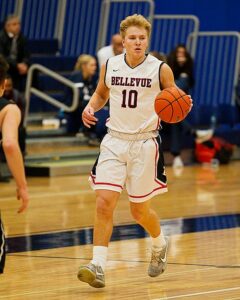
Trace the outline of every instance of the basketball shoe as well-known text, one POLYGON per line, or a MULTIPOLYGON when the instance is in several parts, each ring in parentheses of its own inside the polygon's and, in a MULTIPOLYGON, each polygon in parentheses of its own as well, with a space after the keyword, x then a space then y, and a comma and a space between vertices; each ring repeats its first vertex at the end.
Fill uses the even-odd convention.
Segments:
POLYGON ((184 166, 184 164, 180 156, 176 156, 175 158, 174 156, 172 167, 175 168, 183 168, 184 166))
POLYGON ((167 255, 168 247, 169 243, 168 238, 165 237, 166 242, 166 246, 162 249, 159 251, 154 250, 154 247, 152 250, 152 254, 151 259, 148 270, 148 275, 151 277, 155 277, 161 274, 165 271, 167 263, 167 255))
POLYGON ((90 263, 84 266, 80 266, 77 277, 78 277, 79 280, 87 283, 91 286, 96 288, 100 288, 105 287, 105 278, 104 273, 101 266, 95 265, 92 263, 90 263))

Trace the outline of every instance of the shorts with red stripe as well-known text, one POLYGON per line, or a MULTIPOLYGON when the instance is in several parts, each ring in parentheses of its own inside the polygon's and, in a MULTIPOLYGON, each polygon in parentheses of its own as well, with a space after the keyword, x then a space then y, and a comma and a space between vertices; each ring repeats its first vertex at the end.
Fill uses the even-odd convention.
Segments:
POLYGON ((142 202, 146 201, 154 196, 167 191, 167 184, 165 172, 164 161, 161 145, 161 140, 160 136, 155 137, 144 140, 126 140, 106 134, 102 142, 100 148, 100 153, 93 167, 90 178, 91 185, 94 190, 98 190, 102 189, 115 191, 121 193, 124 188, 126 188, 130 201, 135 202, 142 202))

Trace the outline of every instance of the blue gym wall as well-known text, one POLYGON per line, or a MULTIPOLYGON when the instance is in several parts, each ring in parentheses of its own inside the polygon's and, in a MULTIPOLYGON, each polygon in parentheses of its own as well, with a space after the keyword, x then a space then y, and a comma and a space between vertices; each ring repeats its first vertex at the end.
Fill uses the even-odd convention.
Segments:
POLYGON ((200 31, 240 31, 240 0, 166 0, 155 0, 155 14, 191 14, 195 15, 199 18, 200 22, 200 31))

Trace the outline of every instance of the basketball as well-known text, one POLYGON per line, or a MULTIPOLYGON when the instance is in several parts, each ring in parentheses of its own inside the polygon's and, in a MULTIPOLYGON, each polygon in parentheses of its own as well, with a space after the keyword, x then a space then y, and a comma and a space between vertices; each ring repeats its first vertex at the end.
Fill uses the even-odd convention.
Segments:
POLYGON ((176 87, 171 87, 163 90, 159 93, 155 99, 155 111, 162 121, 166 122, 167 123, 177 123, 181 121, 188 115, 191 105, 191 98, 185 92, 180 89, 176 87))

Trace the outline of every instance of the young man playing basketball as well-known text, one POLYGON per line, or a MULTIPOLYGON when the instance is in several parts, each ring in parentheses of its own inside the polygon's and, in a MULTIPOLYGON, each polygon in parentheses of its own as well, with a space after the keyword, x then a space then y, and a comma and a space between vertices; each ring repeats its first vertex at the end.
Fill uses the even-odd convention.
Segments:
MULTIPOLYGON (((1 145, 3 148, 7 161, 10 170, 15 180, 17 187, 17 199, 23 201, 18 211, 20 213, 24 211, 27 208, 29 199, 25 174, 23 160, 20 148, 18 144, 18 129, 21 119, 21 113, 19 109, 15 103, 8 100, 2 97, 5 87, 5 80, 7 75, 8 65, 1 55, 0 58, 0 131, 2 136, 1 145)), ((3 273, 5 261, 5 241, 3 227, 2 222, 0 217, 0 274, 3 273)))
POLYGON ((125 185, 129 198, 131 212, 134 218, 150 235, 152 242, 152 258, 148 270, 149 276, 154 277, 163 273, 166 267, 166 259, 168 242, 160 228, 158 216, 150 207, 150 198, 156 195, 167 191, 166 179, 161 148, 161 141, 158 130, 160 125, 158 117, 154 110, 154 100, 156 96, 162 89, 175 86, 173 74, 169 66, 150 55, 146 55, 151 28, 150 24, 142 15, 132 15, 122 21, 120 25, 120 33, 122 37, 126 53, 110 58, 106 64, 102 66, 98 86, 82 115, 83 122, 88 128, 98 122, 93 113, 102 108, 109 98, 110 104, 110 117, 107 123, 108 131, 101 144, 100 154, 93 168, 91 175, 92 186, 96 193, 96 214, 94 227, 93 258, 89 264, 79 268, 78 275, 79 280, 86 282, 91 286, 96 288, 105 287, 104 269, 106 265, 108 246, 111 237, 113 226, 113 213, 121 192, 125 185))

